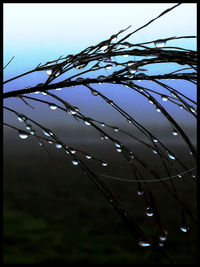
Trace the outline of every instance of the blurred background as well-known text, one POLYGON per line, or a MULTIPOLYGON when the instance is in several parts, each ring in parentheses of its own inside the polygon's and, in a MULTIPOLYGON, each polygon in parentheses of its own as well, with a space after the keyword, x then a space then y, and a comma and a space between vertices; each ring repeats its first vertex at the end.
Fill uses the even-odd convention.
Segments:
MULTIPOLYGON (((45 151, 39 144, 37 139, 31 136, 25 140, 20 139, 16 131, 4 126, 4 135, 4 264, 69 263, 169 263, 153 249, 139 247, 122 221, 109 203, 78 166, 74 166, 66 152, 52 144, 44 143, 45 151)), ((75 54, 89 46, 96 44, 130 25, 128 33, 143 25, 166 9, 171 7, 175 4, 75 4, 4 4, 3 22, 4 32, 4 66, 15 55, 14 61, 4 70, 4 81, 34 68, 41 62, 43 64, 62 55, 75 54)), ((48 105, 31 101, 32 109, 19 99, 4 99, 4 105, 28 116, 50 129, 67 145, 77 148, 108 162, 107 168, 94 161, 84 159, 91 169, 99 174, 129 179, 133 178, 127 164, 121 153, 117 153, 109 141, 100 139, 99 132, 59 110, 50 110, 48 105)), ((129 88, 112 84, 98 85, 94 87, 111 99, 161 140, 165 144, 172 149, 188 168, 195 168, 195 161, 180 136, 172 136, 172 125, 142 96, 129 88)), ((149 185, 157 201, 168 236, 165 246, 170 255, 179 263, 196 263, 196 234, 195 225, 188 219, 190 229, 187 234, 180 231, 181 217, 177 204, 160 183, 153 183, 149 185)), ((196 4, 182 4, 130 38, 130 42, 137 43, 175 36, 196 35, 196 4)), ((71 87, 54 92, 71 104, 78 107, 84 115, 117 127, 145 140, 133 125, 128 124, 124 118, 98 96, 93 96, 89 90, 82 86, 71 87)), ((153 234, 153 218, 145 216, 145 204, 143 198, 137 195, 137 184, 114 181, 102 176, 107 185, 117 194, 138 223, 149 233, 153 234)), ((159 171, 162 177, 166 177, 159 162, 154 154, 139 143, 123 134, 104 127, 106 131, 125 144, 141 158, 145 160, 154 168, 159 171)), ((167 101, 163 105, 189 136, 192 142, 196 147, 196 121, 192 115, 167 101)), ((177 190, 192 212, 196 215, 196 187, 188 174, 182 179, 174 179, 177 190)), ((46 80, 48 76, 45 72, 38 72, 4 84, 4 92, 15 90, 35 85, 46 80)), ((196 87, 188 82, 170 80, 164 82, 196 101, 196 87)), ((196 39, 179 39, 170 41, 170 45, 196 50, 196 39)), ((181 67, 174 64, 167 66, 149 66, 148 73, 155 74, 170 72, 181 67)), ((24 124, 18 121, 16 115, 4 110, 4 122, 25 130, 24 124)), ((164 93, 166 91, 153 83, 137 80, 137 84, 164 93)), ((51 98, 40 93, 31 96, 49 101, 51 98)), ((36 128, 40 136, 43 133, 36 128)), ((56 81, 66 78, 61 76, 56 81)))

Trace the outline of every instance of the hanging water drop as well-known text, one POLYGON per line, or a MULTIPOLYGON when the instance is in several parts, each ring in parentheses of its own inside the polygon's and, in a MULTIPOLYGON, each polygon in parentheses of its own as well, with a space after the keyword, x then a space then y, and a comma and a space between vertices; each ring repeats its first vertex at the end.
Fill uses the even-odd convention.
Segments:
POLYGON ((88 159, 89 159, 93 158, 89 155, 84 156, 88 159))
POLYGON ((116 151, 118 152, 122 152, 121 148, 117 148, 116 151))
POLYGON ((164 245, 165 244, 161 242, 157 244, 160 246, 158 247, 163 247, 164 245))
POLYGON ((159 141, 155 138, 152 139, 154 143, 157 143, 159 141))
POLYGON ((47 93, 46 92, 42 92, 43 95, 47 95, 47 93))
POLYGON ((140 196, 144 194, 144 192, 140 190, 138 190, 137 192, 137 196, 138 195, 140 196))
POLYGON ((78 166, 79 162, 77 159, 73 159, 72 162, 72 164, 76 166, 77 164, 78 166))
POLYGON ((99 50, 103 51, 107 49, 108 47, 108 45, 105 45, 99 48, 101 49, 99 50))
POLYGON ((43 130, 43 132, 46 136, 50 136, 50 134, 47 130, 43 130))
POLYGON ((177 177, 181 179, 182 177, 182 175, 178 174, 177 177))
POLYGON ((102 162, 102 166, 107 166, 108 164, 106 162, 102 162))
POLYGON ((111 100, 107 100, 107 102, 108 104, 113 106, 114 104, 115 103, 111 100))
POLYGON ((107 66, 106 64, 106 69, 111 69, 112 67, 111 63, 110 65, 109 63, 107 66))
POLYGON ((57 108, 57 106, 56 105, 52 103, 53 104, 49 104, 49 108, 52 110, 58 109, 57 108))
POLYGON ((127 122, 130 124, 132 124, 132 121, 129 119, 127 119, 127 122))
POLYGON ((46 73, 50 76, 52 74, 52 70, 47 70, 46 73))
POLYGON ((153 100, 151 99, 148 100, 150 104, 154 104, 153 100))
POLYGON ((31 130, 31 128, 32 126, 28 124, 27 123, 26 128, 27 130, 31 130))
POLYGON ((168 157, 173 160, 175 160, 175 158, 172 154, 168 153, 168 157))
POLYGON ((161 110, 158 106, 156 109, 157 112, 161 112, 161 110))
POLYGON ((164 95, 162 95, 161 98, 163 101, 168 101, 168 96, 164 95))
POLYGON ((93 96, 97 96, 98 94, 98 92, 94 90, 93 89, 92 94, 93 96))
POLYGON ((152 151, 154 154, 158 154, 158 152, 157 151, 153 149, 152 151))
POLYGON ((24 139, 28 138, 29 134, 27 132, 23 131, 19 131, 18 133, 20 138, 23 139, 24 139))
POLYGON ((153 212, 152 208, 148 207, 146 209, 146 214, 148 217, 152 217, 153 216, 153 212))
POLYGON ((17 119, 21 122, 25 122, 26 119, 24 115, 22 114, 18 114, 18 115, 17 119))
POLYGON ((62 88, 58 88, 54 90, 60 91, 58 90, 62 90, 62 88))
POLYGON ((166 42, 167 41, 163 41, 159 40, 161 41, 155 41, 154 44, 157 48, 163 48, 165 46, 166 42))
POLYGON ((121 146, 121 144, 116 142, 113 144, 118 148, 122 147, 121 146))
POLYGON ((85 120, 85 125, 91 125, 91 123, 89 121, 85 120))
POLYGON ((179 108, 182 109, 183 109, 183 105, 179 105, 179 108))
POLYGON ((148 247, 152 245, 148 242, 146 241, 145 241, 140 241, 139 244, 139 246, 144 247, 148 247))
POLYGON ((35 130, 31 130, 30 133, 32 135, 36 134, 35 133, 35 130))
POLYGON ((58 143, 55 144, 56 148, 60 149, 61 147, 62 149, 62 145, 58 143))
POLYGON ((114 131, 117 132, 120 130, 118 128, 114 128, 114 131))
POLYGON ((126 55, 122 55, 125 57, 129 57, 129 55, 125 54, 126 55))
POLYGON ((183 232, 188 232, 189 228, 189 227, 185 225, 181 225, 183 226, 180 226, 180 230, 183 232))
POLYGON ((106 77, 102 75, 98 76, 97 79, 98 81, 102 81, 105 80, 106 77))
POLYGON ((71 148, 70 151, 73 155, 74 154, 76 153, 76 150, 71 148))
POLYGON ((177 136, 178 134, 177 130, 175 128, 172 132, 172 135, 177 136))
POLYGON ((106 125, 103 123, 101 123, 101 126, 104 127, 106 125))

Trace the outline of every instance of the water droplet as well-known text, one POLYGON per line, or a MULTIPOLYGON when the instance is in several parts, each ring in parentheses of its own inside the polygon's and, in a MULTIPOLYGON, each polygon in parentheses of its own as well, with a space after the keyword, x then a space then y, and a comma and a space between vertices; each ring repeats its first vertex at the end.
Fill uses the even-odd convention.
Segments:
POLYGON ((183 109, 183 105, 179 105, 179 108, 182 109, 183 109))
POLYGON ((122 55, 125 57, 129 57, 129 55, 125 54, 126 55, 122 55))
POLYGON ((158 152, 157 151, 153 149, 152 151, 154 154, 158 154, 158 152))
POLYGON ((46 136, 50 136, 50 134, 47 130, 43 130, 43 132, 46 136))
POLYGON ((80 77, 75 80, 78 82, 82 82, 84 79, 81 77, 80 77))
POLYGON ((35 130, 31 130, 30 133, 32 135, 36 134, 35 133, 35 130))
POLYGON ((55 77, 59 76, 61 72, 59 71, 58 70, 55 74, 54 73, 55 77))
POLYGON ((154 44, 157 48, 163 48, 165 46, 166 42, 167 41, 155 41, 154 44))
POLYGON ((122 152, 121 148, 117 148, 116 151, 118 152, 122 152))
POLYGON ((193 107, 190 107, 190 109, 194 114, 196 111, 197 110, 193 107))
POLYGON ((159 236, 159 240, 162 241, 166 241, 167 237, 165 236, 159 236))
POLYGON ((18 121, 23 122, 27 121, 26 120, 26 117, 22 114, 18 114, 18 118, 17 116, 18 121))
POLYGON ((164 243, 160 243, 162 242, 158 243, 159 247, 163 247, 164 245, 164 243))
POLYGON ((86 67, 88 65, 85 63, 83 64, 81 64, 75 67, 77 70, 80 70, 86 67))
POLYGON ((89 155, 84 156, 88 159, 89 159, 93 158, 89 155))
POLYGON ((106 64, 106 69, 111 69, 113 65, 109 64, 107 66, 106 64))
POLYGON ((129 48, 130 46, 128 42, 124 42, 123 45, 126 47, 124 48, 129 48))
POLYGON ((93 96, 97 96, 98 94, 98 92, 94 90, 93 89, 92 94, 93 96))
POLYGON ((107 100, 107 103, 113 106, 114 104, 115 103, 111 100, 107 100))
POLYGON ((43 95, 47 95, 47 93, 46 92, 42 92, 43 95))
POLYGON ((55 145, 58 149, 62 148, 62 145, 58 143, 55 144, 55 145))
POLYGON ((67 154, 70 154, 67 148, 65 151, 67 154))
POLYGON ((180 230, 183 232, 188 232, 189 228, 189 227, 185 225, 181 225, 183 226, 180 226, 180 230))
POLYGON ((29 135, 27 132, 23 131, 19 131, 18 133, 20 138, 22 139, 26 139, 29 135))
POLYGON ((137 71, 137 69, 133 67, 129 67, 129 71, 131 74, 135 74, 137 71))
POLYGON ((168 153, 168 157, 173 160, 175 160, 175 156, 171 155, 173 154, 168 153))
POLYGON ((32 126, 28 124, 27 123, 26 128, 27 130, 31 130, 31 128, 32 126))
POLYGON ((77 111, 76 109, 72 109, 72 108, 68 110, 68 112, 70 115, 74 115, 78 112, 77 111))
POLYGON ((72 162, 72 164, 76 166, 77 164, 78 166, 79 162, 77 159, 73 159, 72 162))
POLYGON ((51 70, 47 70, 46 73, 50 76, 52 74, 52 70, 50 69, 51 70))
POLYGON ((104 138, 108 140, 110 138, 108 136, 104 136, 104 138))
POLYGON ((157 112, 161 112, 161 110, 158 106, 156 109, 157 112))
MULTIPOLYGON (((171 94, 173 97, 177 97, 177 94, 173 92, 171 92, 171 94)), ((174 80, 173 78, 172 80, 174 80)))
POLYGON ((57 108, 57 106, 56 105, 52 103, 53 104, 49 104, 49 108, 52 110, 58 109, 57 108))
POLYGON ((153 216, 153 212, 152 208, 148 207, 146 209, 146 215, 149 217, 153 216))
POLYGON ((163 101, 168 101, 168 96, 164 95, 162 95, 161 98, 163 101))
POLYGON ((148 100, 150 104, 154 104, 153 100, 151 99, 148 100))
POLYGON ((140 241, 139 244, 139 246, 144 247, 148 247, 152 245, 148 242, 146 241, 145 241, 140 241))
POLYGON ((62 90, 62 88, 58 88, 54 90, 60 91, 58 90, 62 90))
POLYGON ((85 120, 85 125, 91 125, 91 123, 89 121, 85 120))
POLYGON ((139 82, 141 82, 141 80, 136 80, 139 82))
POLYGON ((120 130, 118 128, 114 128, 114 131, 117 132, 120 130))
POLYGON ((129 124, 132 124, 132 122, 129 118, 127 121, 129 124))
POLYGON ((116 142, 113 144, 118 148, 122 147, 121 146, 121 144, 116 142))
POLYGON ((172 135, 177 136, 178 134, 177 130, 175 128, 172 132, 172 135))
POLYGON ((104 127, 106 125, 103 123, 101 123, 101 126, 104 127))
POLYGON ((182 175, 178 174, 177 177, 181 179, 182 177, 182 175))
POLYGON ((71 148, 70 151, 73 155, 74 154, 76 153, 76 150, 71 148))
POLYGON ((53 142, 49 140, 48 143, 50 144, 54 143, 53 142))
POLYGON ((108 45, 103 45, 105 46, 100 47, 100 50, 104 51, 105 50, 108 48, 108 45))
POLYGON ((138 195, 140 196, 144 194, 144 192, 140 190, 138 190, 137 192, 137 196, 138 195))
POLYGON ((102 75, 98 76, 97 79, 98 81, 102 81, 106 79, 106 77, 102 75))
POLYGON ((152 139, 154 143, 157 143, 159 141, 155 138, 152 139))
POLYGON ((39 91, 37 91, 33 93, 38 94, 39 94, 39 91))
POLYGON ((106 162, 102 162, 102 166, 107 166, 108 164, 106 162))

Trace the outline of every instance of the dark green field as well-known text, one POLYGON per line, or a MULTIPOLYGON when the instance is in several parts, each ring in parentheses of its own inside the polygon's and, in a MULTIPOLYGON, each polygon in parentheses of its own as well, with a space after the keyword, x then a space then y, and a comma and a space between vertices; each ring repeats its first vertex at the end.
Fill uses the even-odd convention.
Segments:
MULTIPOLYGON (((165 258, 150 248, 140 248, 125 225, 121 220, 110 204, 78 167, 73 165, 64 152, 56 150, 48 145, 48 149, 55 158, 59 172, 41 147, 33 141, 20 141, 12 143, 5 136, 4 154, 4 264, 23 264, 58 263, 73 264, 77 263, 104 264, 108 263, 125 264, 169 264, 165 258)), ((168 238, 165 244, 166 252, 179 264, 196 264, 196 226, 188 219, 191 230, 187 233, 183 233, 179 230, 180 222, 180 211, 173 199, 159 183, 155 183, 151 186, 162 216, 163 222, 168 232, 168 238)), ((120 197, 125 206, 144 230, 153 235, 153 217, 144 216, 145 208, 144 200, 136 194, 137 188, 135 183, 130 184, 109 180, 103 179, 120 197)), ((194 214, 196 213, 196 188, 190 177, 186 177, 184 181, 180 180, 174 180, 180 195, 194 214)), ((119 158, 114 158, 112 154, 103 147, 97 148, 88 147, 88 151, 96 150, 99 157, 104 156, 119 165, 119 158)), ((104 174, 128 177, 129 173, 125 168, 119 171, 117 167, 113 169, 109 168, 103 170, 104 174)), ((89 161, 89 166, 98 172, 102 172, 102 168, 89 161)), ((181 147, 178 153, 182 153, 181 147)), ((124 164, 123 159, 120 164, 124 164)))

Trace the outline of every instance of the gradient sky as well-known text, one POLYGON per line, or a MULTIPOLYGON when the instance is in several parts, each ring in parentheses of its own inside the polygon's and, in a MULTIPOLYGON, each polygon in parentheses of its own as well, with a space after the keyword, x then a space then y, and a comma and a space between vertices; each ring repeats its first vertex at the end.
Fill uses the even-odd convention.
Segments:
MULTIPOLYGON (((62 55, 77 53, 89 46, 97 43, 108 38, 113 34, 131 25, 127 33, 131 32, 149 21, 159 15, 162 11, 175 5, 175 3, 163 4, 132 3, 123 4, 119 3, 111 4, 82 4, 78 3, 72 4, 32 4, 28 3, 24 4, 4 4, 3 28, 4 42, 4 65, 9 61, 12 56, 16 56, 14 60, 5 70, 4 75, 5 80, 23 72, 30 70, 35 67, 41 62, 43 64, 49 60, 53 60, 62 55)), ((196 35, 196 3, 187 4, 182 4, 153 23, 130 37, 129 41, 137 43, 175 36, 196 35)), ((76 106, 81 106, 82 110, 89 116, 94 113, 94 108, 96 113, 97 117, 101 118, 101 112, 102 108, 107 111, 107 116, 116 120, 115 114, 110 113, 110 108, 104 105, 103 101, 99 99, 94 100, 90 93, 81 87, 77 88, 68 88, 67 93, 62 91, 56 92, 66 98, 69 102, 76 106)), ((119 87, 108 86, 103 87, 97 87, 108 96, 114 100, 128 111, 137 113, 140 118, 144 115, 142 111, 146 108, 147 104, 141 97, 133 95, 131 91, 126 92, 119 87), (105 91, 105 88, 110 89, 105 91)), ((46 73, 40 73, 17 80, 8 84, 4 87, 4 91, 15 90, 30 85, 34 85, 46 78, 46 73)), ((192 49, 196 49, 196 39, 181 39, 170 41, 170 45, 192 49)), ((194 87, 188 85, 188 83, 181 83, 182 90, 193 98, 196 97, 194 87)), ((22 110, 22 102, 18 103, 12 100, 4 101, 22 110)), ((150 111, 144 119, 148 120, 155 111, 150 111)), ((153 73, 160 73, 164 69, 152 69, 153 73)), ((180 86, 180 83, 176 84, 172 81, 173 86, 180 86)), ((184 113, 184 119, 191 118, 184 113)), ((161 118, 161 114, 157 114, 159 122, 161 118)), ((27 106, 23 107, 29 112, 27 106)), ((43 115, 47 114, 45 109, 43 115)))

